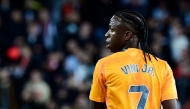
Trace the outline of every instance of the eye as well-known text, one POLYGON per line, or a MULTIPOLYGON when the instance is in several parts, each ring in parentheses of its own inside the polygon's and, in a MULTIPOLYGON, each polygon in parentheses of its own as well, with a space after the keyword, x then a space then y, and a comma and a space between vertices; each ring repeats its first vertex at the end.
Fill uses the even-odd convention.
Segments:
POLYGON ((109 31, 112 32, 114 32, 114 30, 112 26, 110 24, 109 29, 109 31))

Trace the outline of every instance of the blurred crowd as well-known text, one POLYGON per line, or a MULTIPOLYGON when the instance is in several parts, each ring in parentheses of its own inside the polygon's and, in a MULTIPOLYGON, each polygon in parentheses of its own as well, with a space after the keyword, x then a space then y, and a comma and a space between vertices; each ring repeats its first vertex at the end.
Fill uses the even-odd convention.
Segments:
POLYGON ((104 0, 1 0, 0 3, 0 107, 3 109, 89 109, 89 94, 93 71, 97 60, 111 54, 105 47, 104 40, 104 36, 108 28, 109 20, 114 13, 122 9, 127 8, 135 10, 141 13, 146 19, 149 29, 149 37, 148 42, 152 50, 156 53, 158 57, 165 60, 170 64, 175 76, 179 100, 179 107, 182 109, 190 109, 190 0, 104 0))

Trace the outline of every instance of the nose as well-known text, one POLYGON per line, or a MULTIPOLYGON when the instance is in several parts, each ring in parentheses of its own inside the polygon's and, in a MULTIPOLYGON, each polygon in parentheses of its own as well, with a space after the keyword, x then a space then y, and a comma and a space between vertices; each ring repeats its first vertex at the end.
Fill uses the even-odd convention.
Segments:
POLYGON ((109 31, 110 30, 108 30, 105 35, 105 38, 108 38, 110 36, 109 31))

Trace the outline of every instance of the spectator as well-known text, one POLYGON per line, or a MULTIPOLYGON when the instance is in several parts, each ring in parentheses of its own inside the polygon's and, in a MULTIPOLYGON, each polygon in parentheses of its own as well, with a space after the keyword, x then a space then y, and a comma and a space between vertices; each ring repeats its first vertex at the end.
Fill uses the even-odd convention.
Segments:
POLYGON ((22 92, 22 98, 24 102, 34 103, 34 105, 30 107, 36 106, 36 108, 45 107, 46 103, 48 103, 50 99, 51 95, 50 97, 50 92, 51 90, 49 86, 43 79, 41 72, 38 70, 34 70, 31 72, 30 79, 27 83, 26 83, 22 92))
POLYGON ((15 88, 11 78, 10 73, 6 68, 1 68, 0 71, 0 107, 4 109, 17 109, 18 107, 16 98, 15 94, 14 90, 15 92, 15 88))

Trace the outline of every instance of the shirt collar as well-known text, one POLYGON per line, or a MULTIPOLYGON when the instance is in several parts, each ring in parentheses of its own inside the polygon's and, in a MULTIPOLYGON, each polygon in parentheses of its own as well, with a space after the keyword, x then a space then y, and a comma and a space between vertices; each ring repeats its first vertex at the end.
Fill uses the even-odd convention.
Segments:
POLYGON ((126 53, 128 54, 126 55, 129 55, 133 57, 135 57, 141 55, 143 56, 143 51, 141 49, 135 48, 129 48, 123 51, 126 53))

